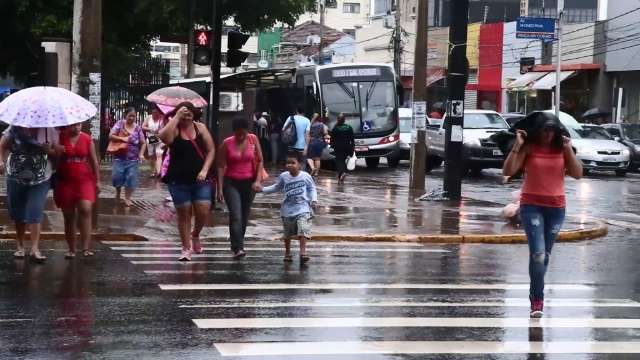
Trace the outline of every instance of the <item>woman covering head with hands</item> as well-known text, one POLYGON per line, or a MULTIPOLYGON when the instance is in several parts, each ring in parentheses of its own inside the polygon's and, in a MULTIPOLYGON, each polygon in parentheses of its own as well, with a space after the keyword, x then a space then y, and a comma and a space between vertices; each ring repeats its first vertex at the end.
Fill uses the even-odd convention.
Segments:
POLYGON ((244 118, 235 118, 232 123, 233 135, 224 140, 218 153, 218 185, 217 196, 219 201, 226 202, 229 212, 229 227, 231 247, 234 259, 240 259, 245 256, 244 245, 244 240, 252 203, 254 199, 256 190, 261 189, 261 183, 264 177, 263 155, 257 137, 249 132, 249 121, 244 118))
POLYGON ((193 252, 202 254, 202 247, 200 241, 200 233, 205 223, 211 204, 211 194, 213 178, 210 174, 215 155, 214 144, 211 134, 204 124, 197 122, 202 115, 201 111, 189 102, 178 104, 173 112, 169 114, 171 119, 162 129, 159 133, 159 139, 169 147, 170 155, 168 170, 162 181, 168 184, 169 189, 177 214, 179 231, 182 244, 182 251, 179 261, 189 261, 193 252), (191 225, 192 216, 195 218, 193 232, 191 225))
POLYGON ((583 171, 581 163, 576 157, 569 137, 563 136, 564 127, 556 117, 549 113, 539 112, 528 116, 536 116, 536 126, 527 131, 517 130, 515 142, 504 164, 503 171, 504 176, 512 176, 523 169, 525 177, 520 200, 520 215, 529 245, 529 261, 531 317, 536 318, 542 317, 544 305, 544 279, 553 245, 564 221, 566 207, 564 180, 566 174, 576 179, 581 178, 583 171))

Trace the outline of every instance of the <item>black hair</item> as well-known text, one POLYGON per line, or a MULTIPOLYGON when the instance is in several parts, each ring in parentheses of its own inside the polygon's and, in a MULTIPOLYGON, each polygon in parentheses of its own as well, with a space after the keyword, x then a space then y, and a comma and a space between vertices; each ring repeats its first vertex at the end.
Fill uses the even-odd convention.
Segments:
POLYGON ((187 108, 193 115, 193 120, 196 121, 200 120, 202 116, 202 111, 198 108, 194 106, 191 102, 187 101, 186 101, 177 105, 171 112, 166 115, 169 117, 174 117, 177 112, 177 111, 183 107, 187 108))
POLYGON ((126 107, 123 114, 124 116, 124 117, 131 112, 133 112, 137 114, 137 111, 135 107, 129 106, 130 107, 126 107))
POLYGON ((296 109, 296 112, 299 114, 304 114, 304 108, 302 106, 298 106, 296 109))
POLYGON ((550 129, 554 132, 554 136, 550 144, 551 147, 556 150, 562 150, 564 142, 563 137, 567 132, 563 125, 557 117, 553 114, 545 112, 540 112, 536 115, 538 116, 537 126, 534 127, 532 136, 530 137, 532 142, 538 142, 540 137, 546 129, 550 129))
POLYGON ((244 130, 249 130, 249 122, 246 118, 242 117, 237 117, 232 120, 232 129, 233 131, 244 130))
POLYGON ((287 158, 297 159, 296 160, 297 162, 301 164, 303 163, 303 157, 301 153, 296 151, 290 151, 289 153, 288 151, 287 158))
POLYGON ((346 120, 346 115, 345 117, 344 113, 340 113, 337 117, 337 124, 344 124, 346 120))

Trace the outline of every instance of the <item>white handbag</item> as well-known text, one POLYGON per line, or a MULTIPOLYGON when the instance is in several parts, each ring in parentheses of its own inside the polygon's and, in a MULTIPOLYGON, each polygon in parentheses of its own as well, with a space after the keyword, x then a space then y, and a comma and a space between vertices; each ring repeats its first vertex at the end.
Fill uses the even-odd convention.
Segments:
POLYGON ((351 171, 355 170, 356 166, 357 157, 355 151, 351 156, 347 158, 346 163, 347 170, 351 171))

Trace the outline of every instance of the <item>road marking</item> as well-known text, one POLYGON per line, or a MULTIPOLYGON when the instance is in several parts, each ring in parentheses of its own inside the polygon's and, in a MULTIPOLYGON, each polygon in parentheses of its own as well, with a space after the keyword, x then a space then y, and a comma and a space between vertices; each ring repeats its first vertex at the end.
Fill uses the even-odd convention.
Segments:
POLYGON ((258 342, 236 343, 214 343, 215 347, 222 356, 275 356, 298 355, 328 355, 351 354, 514 354, 537 353, 572 354, 587 354, 591 353, 606 354, 623 354, 640 353, 640 342, 568 341, 536 342, 517 341, 511 342, 471 341, 338 341, 334 342, 258 342))
POLYGON ((129 262, 135 265, 169 265, 186 266, 192 264, 219 264, 223 265, 234 264, 239 264, 239 262, 235 260, 226 261, 222 260, 200 260, 202 261, 194 260, 186 262, 176 260, 170 261, 162 261, 164 260, 158 261, 155 260, 137 261, 134 260, 129 262))
MULTIPOLYGON (((178 253, 174 254, 159 254, 139 253, 134 254, 122 254, 120 255, 126 258, 173 258, 177 260, 180 256, 178 253)), ((191 257, 194 258, 231 258, 232 256, 230 249, 228 254, 192 254, 191 257)), ((274 258, 282 258, 279 256, 275 256, 253 255, 246 255, 245 258, 267 258, 265 257, 274 258)))
POLYGON ((24 322, 33 321, 33 319, 0 319, 0 323, 20 322, 24 322))
MULTIPOLYGON (((207 304, 180 305, 179 308, 270 308, 293 307, 529 307, 530 303, 528 298, 508 298, 503 301, 497 300, 493 301, 447 302, 443 301, 421 302, 403 300, 383 301, 372 301, 356 299, 329 299, 321 301, 302 301, 280 302, 256 302, 252 300, 240 299, 227 299, 225 303, 207 304)), ((595 300, 577 299, 545 299, 545 307, 640 307, 640 303, 627 299, 599 299, 595 300)))
MULTIPOLYGON (((340 241, 331 242, 309 241, 306 246, 343 246, 347 247, 358 246, 366 246, 370 247, 375 246, 412 247, 428 247, 433 246, 419 243, 403 242, 338 242, 340 241)), ((102 244, 107 245, 180 245, 179 242, 165 241, 101 241, 102 244)), ((245 242, 245 245, 252 246, 269 245, 267 246, 281 245, 283 241, 272 241, 262 240, 264 241, 249 242, 245 242)), ((224 245, 228 246, 231 244, 227 241, 201 241, 201 244, 206 245, 224 245)))
MULTIPOLYGON (((354 252, 358 253, 365 252, 397 252, 420 253, 448 253, 451 251, 439 249, 415 249, 411 248, 407 249, 397 248, 359 248, 355 249, 343 248, 321 247, 314 247, 311 251, 318 252, 354 252)), ((111 250, 118 251, 143 251, 147 250, 154 251, 180 251, 181 247, 111 247, 111 250)), ((252 248, 251 247, 244 249, 247 251, 271 251, 284 252, 284 247, 256 247, 252 248)), ((209 251, 230 251, 229 247, 224 247, 208 248, 206 247, 202 250, 209 251)), ((180 256, 177 252, 175 256, 180 256)))
MULTIPOLYGON (((301 289, 326 290, 353 289, 438 289, 461 290, 529 290, 529 284, 410 284, 406 283, 380 284, 354 283, 302 284, 267 283, 263 284, 158 284, 162 290, 278 290, 301 289)), ((574 284, 549 284, 544 287, 549 290, 565 290, 590 291, 594 288, 588 285, 574 284)))

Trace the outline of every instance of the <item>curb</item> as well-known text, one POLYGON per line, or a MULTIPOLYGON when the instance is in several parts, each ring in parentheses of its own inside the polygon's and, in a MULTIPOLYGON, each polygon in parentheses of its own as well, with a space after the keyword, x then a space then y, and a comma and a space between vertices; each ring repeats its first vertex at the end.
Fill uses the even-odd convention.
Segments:
MULTIPOLYGON (((527 243, 526 234, 520 233, 518 234, 487 234, 451 235, 395 235, 391 234, 365 235, 339 235, 321 234, 312 237, 311 241, 338 242, 396 242, 419 243, 460 244, 466 243, 473 244, 518 244, 527 243)), ((608 228, 604 222, 599 221, 597 227, 588 229, 565 231, 561 231, 558 236, 557 242, 574 242, 593 239, 603 237, 608 234, 608 228)), ((102 241, 146 241, 147 239, 141 235, 131 234, 93 234, 93 238, 98 238, 102 241)), ((46 232, 41 234, 41 240, 48 240, 65 241, 65 234, 60 232, 46 232)), ((0 238, 5 239, 16 239, 15 232, 1 232, 0 238)))

